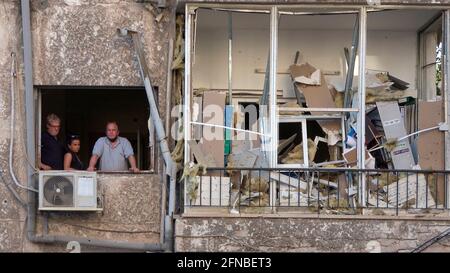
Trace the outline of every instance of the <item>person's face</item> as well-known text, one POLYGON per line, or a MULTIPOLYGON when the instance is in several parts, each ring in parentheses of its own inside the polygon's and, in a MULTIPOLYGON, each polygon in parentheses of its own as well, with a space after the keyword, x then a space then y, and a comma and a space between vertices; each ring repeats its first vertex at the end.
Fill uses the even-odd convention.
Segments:
POLYGON ((76 139, 74 140, 72 140, 70 145, 68 145, 68 146, 70 150, 71 151, 75 153, 78 153, 80 149, 80 140, 76 139))
POLYGON ((59 134, 60 130, 60 122, 58 121, 52 121, 48 123, 47 124, 47 132, 51 135, 55 137, 59 134))
POLYGON ((106 134, 109 140, 114 140, 118 137, 119 133, 119 131, 117 125, 113 123, 111 123, 107 125, 106 130, 106 134))

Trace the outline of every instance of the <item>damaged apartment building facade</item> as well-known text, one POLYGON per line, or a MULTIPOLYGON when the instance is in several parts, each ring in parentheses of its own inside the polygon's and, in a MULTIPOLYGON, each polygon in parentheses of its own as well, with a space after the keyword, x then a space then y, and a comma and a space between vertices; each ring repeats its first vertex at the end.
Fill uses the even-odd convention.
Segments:
POLYGON ((0 115, 0 165, 0 251, 26 252, 121 251, 176 252, 202 251, 339 252, 387 252, 450 251, 450 215, 450 140, 448 130, 450 83, 450 3, 444 1, 408 0, 239 1, 34 0, 5 0, 0 2, 0 115), (80 159, 87 163, 96 139, 104 135, 105 121, 118 120, 121 135, 129 139, 133 147, 140 172, 41 171, 36 168, 40 155, 41 133, 45 128, 45 118, 50 112, 62 117, 60 140, 74 133, 81 135, 80 159))

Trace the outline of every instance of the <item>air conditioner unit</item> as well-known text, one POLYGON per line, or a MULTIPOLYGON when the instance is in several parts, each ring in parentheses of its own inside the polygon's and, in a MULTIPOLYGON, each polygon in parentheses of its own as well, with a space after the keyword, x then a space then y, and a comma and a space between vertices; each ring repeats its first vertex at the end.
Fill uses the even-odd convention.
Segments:
POLYGON ((39 174, 39 210, 54 211, 101 211, 97 204, 97 181, 95 172, 77 171, 41 171, 39 174))

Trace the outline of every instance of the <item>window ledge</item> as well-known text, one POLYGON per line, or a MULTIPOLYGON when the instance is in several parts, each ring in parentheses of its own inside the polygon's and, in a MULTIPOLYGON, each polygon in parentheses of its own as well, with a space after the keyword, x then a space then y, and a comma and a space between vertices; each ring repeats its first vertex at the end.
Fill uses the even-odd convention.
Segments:
POLYGON ((106 174, 107 175, 124 175, 122 174, 131 175, 143 175, 152 174, 156 174, 155 171, 151 170, 146 170, 138 172, 124 171, 97 171, 97 174, 102 175, 106 174))

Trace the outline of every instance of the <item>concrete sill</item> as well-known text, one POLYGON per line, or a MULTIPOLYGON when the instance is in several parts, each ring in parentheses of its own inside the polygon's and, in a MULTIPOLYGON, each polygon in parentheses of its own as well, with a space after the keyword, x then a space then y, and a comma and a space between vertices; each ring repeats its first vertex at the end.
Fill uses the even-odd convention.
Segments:
POLYGON ((122 174, 131 175, 143 175, 154 174, 156 173, 152 170, 146 170, 135 173, 128 171, 97 171, 97 174, 102 175, 124 175, 122 174))

